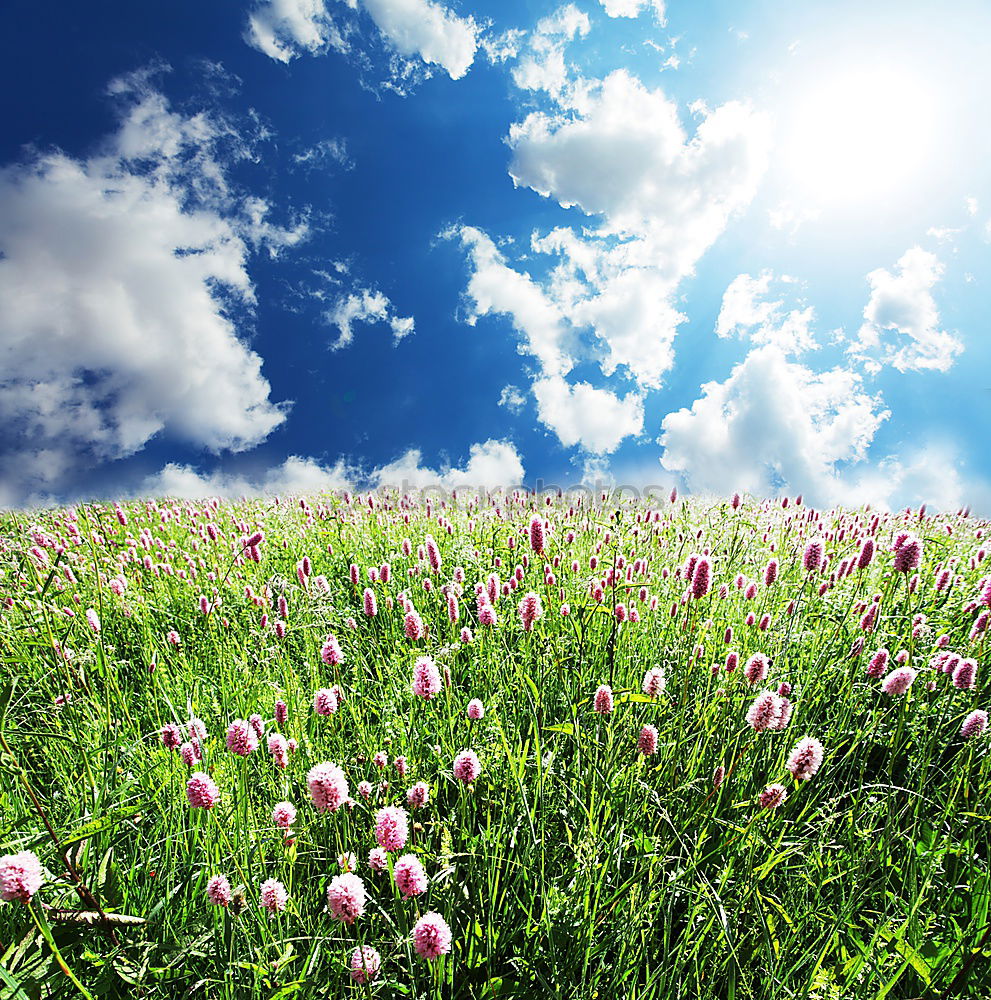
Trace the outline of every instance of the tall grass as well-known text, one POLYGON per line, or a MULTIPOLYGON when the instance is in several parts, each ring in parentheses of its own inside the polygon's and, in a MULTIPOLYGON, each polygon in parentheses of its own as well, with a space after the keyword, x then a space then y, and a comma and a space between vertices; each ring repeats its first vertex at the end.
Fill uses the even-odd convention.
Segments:
POLYGON ((3 515, 0 519, 0 636, 5 676, 0 696, 0 855, 31 849, 46 867, 46 883, 30 904, 0 903, 0 997, 388 997, 929 998, 991 995, 988 734, 965 741, 960 724, 983 700, 987 632, 974 631, 988 596, 981 547, 989 524, 966 516, 811 509, 794 502, 582 502, 519 493, 485 498, 333 497, 232 502, 146 502, 3 515), (415 781, 430 785, 429 804, 411 812, 409 844, 431 878, 425 895, 402 899, 389 874, 368 867, 377 809, 400 804, 415 781), (203 769, 221 790, 213 809, 190 808, 185 791, 191 768, 160 739, 163 726, 204 720, 203 769), (264 747, 243 758, 225 748, 227 725, 256 713, 298 745, 281 770, 264 747), (327 911, 326 890, 344 852, 354 852, 369 898, 365 914, 348 926, 327 911), (305 776, 323 760, 344 767, 354 804, 330 813, 313 809, 305 776), (784 730, 753 731, 745 714, 759 691, 791 684, 792 717, 784 730), (433 962, 415 954, 410 929, 425 911, 441 913, 454 934, 450 953, 433 962), (865 668, 882 646, 919 672, 906 695, 888 696, 865 668), (802 736, 820 739, 826 758, 816 776, 799 784, 784 766, 802 736), (411 692, 413 664, 431 655, 446 679, 438 697, 426 701, 411 692), (370 986, 352 984, 347 963, 359 944, 378 949, 383 970, 370 986), (939 651, 978 661, 976 686, 959 688, 939 667, 939 651), (474 585, 500 574, 496 626, 479 625, 474 585), (918 569, 897 573, 891 547, 903 531, 922 540, 918 569), (711 588, 696 598, 684 571, 692 554, 712 560, 711 588), (259 885, 271 877, 286 885, 288 908, 274 915, 259 906, 259 885), (455 779, 451 762, 463 748, 478 752, 482 775, 469 785, 455 779), (238 891, 231 907, 210 905, 205 883, 222 873, 238 891), (527 632, 516 609, 526 592, 539 594, 543 613, 527 632), (337 685, 342 698, 332 716, 313 712, 314 691, 337 685), (299 809, 290 837, 272 823, 272 808, 286 800, 299 809), (404 633, 403 591, 428 629, 418 641, 404 633), (771 661, 768 679, 750 686, 742 668, 759 651, 771 661), (65 909, 133 916, 145 923, 68 920, 65 909), (810 539, 823 540, 827 565, 809 574, 802 557, 810 539), (870 536, 878 548, 869 566, 838 574, 870 536), (645 671, 661 666, 667 686, 655 699, 642 692, 645 671), (761 809, 758 795, 773 782, 789 791, 779 808, 761 809), (646 723, 659 730, 657 754, 639 754, 636 739, 646 723), (320 655, 328 633, 337 636, 345 660, 332 667, 320 655), (614 711, 596 714, 592 696, 603 683, 613 689, 614 711), (533 516, 547 522, 542 554, 530 542, 533 516), (877 594, 880 608, 870 632, 861 619, 877 594), (438 540, 439 570, 424 549, 427 534, 438 540), (373 589, 379 613, 363 613, 364 588, 373 589), (470 698, 484 702, 482 720, 465 717, 470 698), (273 722, 277 698, 289 706, 284 728, 273 722), (776 581, 764 584, 769 559, 779 561, 776 581), (725 672, 727 652, 739 653, 740 669, 725 672), (447 593, 457 596, 458 621, 450 621, 447 593), (368 575, 389 562, 389 582, 368 575))

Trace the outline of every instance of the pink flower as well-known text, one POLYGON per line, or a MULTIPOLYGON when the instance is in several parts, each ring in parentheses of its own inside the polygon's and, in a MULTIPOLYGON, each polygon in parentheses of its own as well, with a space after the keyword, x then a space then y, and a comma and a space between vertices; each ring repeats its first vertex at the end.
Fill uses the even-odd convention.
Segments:
POLYGON ((314 696, 314 710, 317 715, 328 716, 336 712, 338 707, 338 700, 335 692, 331 689, 319 689, 314 696))
POLYGON ((308 787, 314 807, 319 811, 335 811, 349 799, 349 787, 344 773, 340 767, 330 762, 316 764, 309 772, 307 778, 308 787))
POLYGON ((894 554, 894 568, 896 572, 907 573, 911 572, 919 566, 922 552, 922 542, 914 536, 908 535, 903 538, 899 538, 896 542, 894 554))
POLYGON ((663 669, 659 667, 654 667, 647 670, 644 676, 642 687, 643 693, 652 698, 656 698, 666 689, 666 678, 663 669))
POLYGON ((442 686, 439 670, 431 657, 425 656, 418 659, 415 664, 412 688, 413 693, 428 701, 440 693, 442 686))
POLYGON ((218 787, 208 775, 202 772, 195 772, 187 781, 186 792, 189 806, 210 809, 219 801, 220 795, 218 787))
POLYGON ((179 726, 173 723, 168 723, 162 727, 161 734, 161 741, 164 746, 169 749, 177 749, 183 741, 182 738, 182 732, 179 726))
POLYGON ((525 631, 528 632, 532 631, 533 625, 536 620, 543 616, 543 608, 539 596, 534 592, 528 592, 521 600, 518 607, 519 614, 525 631))
POLYGON ((703 598, 709 591, 711 583, 711 563, 707 558, 703 557, 696 562, 691 582, 692 595, 697 600, 703 598))
POLYGON ((453 764, 453 776, 467 785, 479 778, 481 770, 480 762, 476 753, 471 750, 463 750, 456 755, 453 764))
POLYGON ((783 699, 773 692, 764 691, 757 697, 748 710, 746 720, 755 731, 759 732, 775 728, 781 717, 784 704, 783 699))
POLYGON ((822 564, 824 555, 823 544, 820 539, 814 539, 807 544, 803 558, 803 565, 805 570, 811 573, 819 570, 822 564))
POLYGON ((324 663, 329 666, 336 666, 344 663, 344 656, 338 641, 336 637, 332 634, 328 634, 321 649, 321 657, 324 663))
POLYGON ((210 903, 216 906, 227 907, 232 898, 232 891, 228 880, 225 875, 219 874, 211 877, 208 881, 206 888, 206 894, 210 903))
POLYGON ((294 805, 288 801, 284 801, 279 803, 273 808, 272 819, 276 827, 283 829, 289 829, 295 820, 297 815, 297 811, 294 805))
POLYGON ((249 718, 249 723, 254 730, 258 738, 260 739, 264 732, 264 722, 260 714, 252 714, 249 718))
POLYGON ((898 696, 904 694, 912 684, 918 674, 912 667, 902 666, 889 673, 882 683, 882 690, 889 696, 898 696))
POLYGON ((605 716, 613 711, 613 697, 611 689, 608 685, 601 685, 595 692, 593 704, 594 711, 605 716))
POLYGON ((392 852, 400 850, 406 844, 408 837, 408 815, 402 807, 387 806, 379 810, 376 814, 375 834, 378 845, 385 850, 392 852))
POLYGON ((378 612, 376 596, 371 588, 365 588, 363 598, 363 608, 364 614, 368 617, 375 617, 378 612))
POLYGON ((413 785, 407 792, 407 804, 413 809, 422 807, 427 803, 429 795, 429 787, 425 782, 421 781, 413 785))
POLYGON ((249 722, 242 719, 236 719, 229 725, 226 736, 226 744, 229 751, 238 755, 246 757, 258 747, 259 737, 249 722))
POLYGON ((475 721, 482 719, 484 715, 484 706, 480 699, 472 699, 467 706, 467 718, 475 721))
POLYGON ((366 800, 370 798, 373 787, 371 783, 366 780, 364 780, 359 783, 358 788, 359 794, 366 800))
POLYGON ((797 781, 806 781, 815 775, 821 766, 824 755, 824 750, 821 742, 813 738, 805 737, 793 748, 786 765, 787 769, 797 781))
POLYGON ((193 742, 185 741, 179 749, 179 752, 184 764, 188 767, 194 766, 200 759, 196 746, 193 742))
POLYGON ((334 918, 350 925, 365 912, 366 892, 364 884, 360 877, 350 872, 346 872, 333 877, 327 890, 327 896, 328 906, 334 918))
POLYGON ((438 913, 432 911, 423 915, 414 926, 412 933, 414 948, 417 954, 423 958, 431 961, 449 952, 452 944, 452 933, 444 918, 438 913))
POLYGON ((766 656, 760 653, 755 653, 749 660, 744 670, 744 674, 748 682, 752 686, 766 678, 768 671, 768 664, 766 656))
POLYGON ((0 860, 0 899, 28 903, 39 890, 43 882, 43 875, 40 862, 37 856, 31 851, 23 851, 16 854, 3 856, 0 860))
POLYGON ((393 762, 397 772, 400 777, 405 777, 408 767, 408 763, 405 756, 397 756, 393 762))
POLYGON ((873 558, 875 546, 873 539, 867 537, 862 544, 858 558, 857 565, 857 569, 863 569, 869 566, 873 558))
POLYGON ((350 959, 350 977, 358 984, 370 983, 376 979, 380 971, 382 962, 380 954, 371 946, 363 945, 354 949, 350 959))
POLYGON ((387 865, 387 854, 382 848, 377 847, 370 850, 368 857, 368 861, 370 868, 374 871, 381 871, 386 869, 387 865))
POLYGON ((494 607, 487 601, 478 605, 478 620, 480 625, 485 626, 495 626, 497 623, 497 616, 494 607))
POLYGON ((280 726, 284 726, 288 717, 288 711, 286 703, 280 699, 275 702, 274 713, 276 724, 280 726))
POLYGON ((422 620, 419 615, 415 610, 411 609, 406 612, 404 619, 404 631, 407 638, 415 641, 421 639, 425 633, 422 620))
POLYGON ((777 784, 770 784, 759 794, 759 802, 761 807, 767 809, 773 809, 778 807, 787 799, 787 791, 783 785, 777 784))
POLYGON ((352 852, 343 852, 338 857, 338 866, 345 872, 354 872, 357 868, 357 856, 352 852))
POLYGON ((380 769, 384 769, 388 762, 388 755, 383 751, 377 751, 373 757, 373 763, 380 769))
POLYGON ((647 724, 642 727, 638 739, 637 745, 639 752, 645 756, 651 756, 655 754, 657 750, 658 740, 658 730, 652 725, 647 724))
POLYGON ((88 609, 86 612, 86 619, 91 629, 94 633, 99 634, 101 630, 100 620, 97 613, 94 609, 88 609))
POLYGON ((766 566, 765 571, 764 580, 765 586, 770 587, 775 581, 777 577, 778 567, 778 563, 776 559, 771 559, 766 566))
POLYGON ((394 871, 395 883, 403 897, 409 898, 426 892, 429 880, 421 862, 413 854, 405 854, 396 863, 394 871))
POLYGON ((540 517, 534 516, 531 521, 529 527, 529 534, 531 546, 535 553, 540 554, 544 553, 545 541, 544 523, 540 517))
POLYGON ((260 896, 261 906, 272 913, 280 912, 286 909, 288 894, 283 884, 275 879, 269 879, 262 883, 260 890, 260 896))
POLYGON ((873 678, 878 678, 882 676, 886 670, 890 654, 886 648, 882 648, 877 651, 870 660, 866 669, 867 675, 873 678))
POLYGON ((972 689, 975 685, 975 680, 977 667, 977 663, 972 659, 964 659, 957 665, 952 674, 952 683, 956 688, 966 690, 972 689))
POLYGON ((281 768, 286 768, 288 764, 288 743, 285 737, 278 733, 270 733, 267 739, 267 743, 268 751, 274 760, 277 766, 281 768))
POLYGON ((979 709, 971 712, 965 719, 960 730, 960 735, 965 739, 976 738, 981 736, 985 731, 988 725, 989 718, 987 712, 979 709))

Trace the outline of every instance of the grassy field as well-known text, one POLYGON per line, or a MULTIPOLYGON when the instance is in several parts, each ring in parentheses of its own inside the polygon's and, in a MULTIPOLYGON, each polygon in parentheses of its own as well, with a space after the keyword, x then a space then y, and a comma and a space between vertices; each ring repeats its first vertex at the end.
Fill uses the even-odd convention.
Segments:
POLYGON ((152 501, 0 515, 0 891, 13 898, 0 904, 0 997, 405 997, 796 998, 951 998, 991 996, 991 885, 988 866, 991 781, 983 688, 991 582, 983 562, 989 524, 966 515, 809 509, 800 501, 535 496, 523 493, 485 497, 334 496, 225 502, 152 501))

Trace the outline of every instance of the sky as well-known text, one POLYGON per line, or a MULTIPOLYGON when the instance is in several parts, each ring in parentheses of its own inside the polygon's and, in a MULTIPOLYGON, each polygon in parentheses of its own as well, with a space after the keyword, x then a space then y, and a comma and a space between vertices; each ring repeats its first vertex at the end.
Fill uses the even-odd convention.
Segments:
POLYGON ((0 14, 0 82, 8 96, 0 141, 0 505, 10 508, 121 496, 231 496, 387 486, 558 487, 603 483, 705 494, 803 495, 810 504, 918 505, 991 514, 991 340, 987 335, 991 246, 991 132, 986 127, 991 9, 985 2, 585 0, 562 4, 540 0, 267 0, 86 5, 8 0, 0 14))

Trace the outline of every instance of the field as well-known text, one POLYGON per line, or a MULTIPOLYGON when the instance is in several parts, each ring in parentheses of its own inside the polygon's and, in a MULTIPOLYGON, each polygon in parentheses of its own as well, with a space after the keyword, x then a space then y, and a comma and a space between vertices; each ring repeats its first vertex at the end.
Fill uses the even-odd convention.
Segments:
POLYGON ((791 500, 462 493, 444 496, 369 495, 127 503, 0 515, 0 894, 0 997, 471 997, 732 998, 950 998, 991 996, 991 884, 988 865, 991 782, 983 689, 991 588, 984 562, 989 524, 963 512, 816 510, 791 500))

